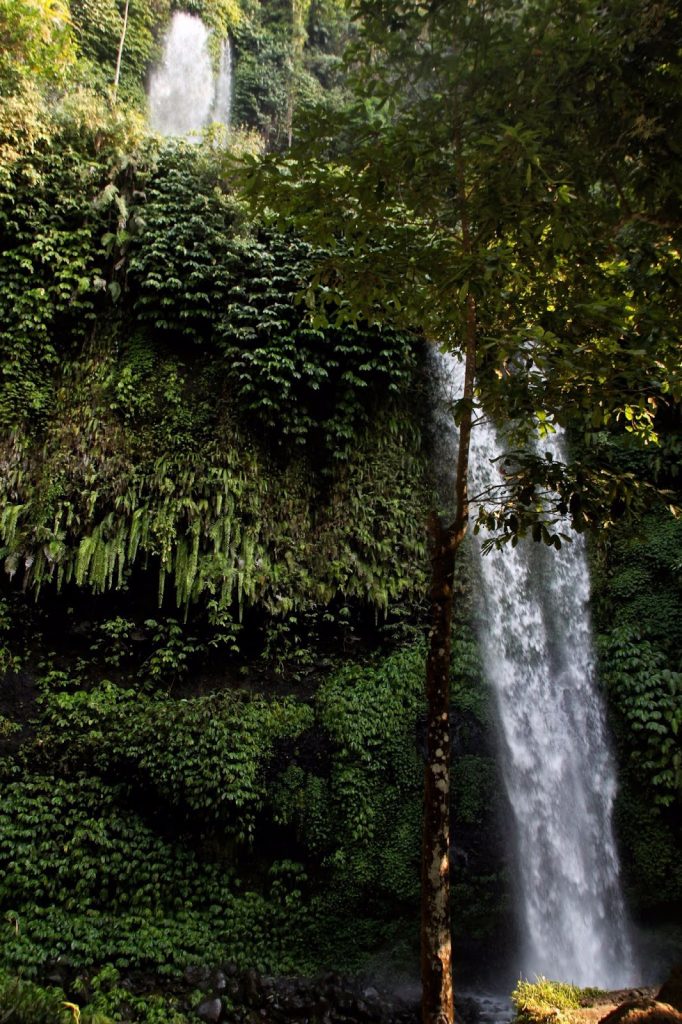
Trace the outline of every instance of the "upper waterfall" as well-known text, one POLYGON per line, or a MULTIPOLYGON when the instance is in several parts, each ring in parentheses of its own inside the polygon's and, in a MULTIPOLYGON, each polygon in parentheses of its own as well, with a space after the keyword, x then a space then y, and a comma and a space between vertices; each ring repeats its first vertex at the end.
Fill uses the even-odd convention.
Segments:
POLYGON ((229 125, 232 87, 232 58, 229 38, 222 43, 218 72, 215 74, 209 50, 209 31, 199 17, 183 12, 175 12, 164 42, 162 62, 152 70, 149 81, 148 94, 151 127, 162 135, 171 136, 194 135, 214 120, 229 125))
POLYGON ((215 96, 210 119, 229 126, 231 117, 232 83, 233 74, 232 63, 232 49, 229 37, 222 43, 217 77, 215 87, 215 96))
MULTIPOLYGON (((619 876, 619 863, 611 824, 617 777, 610 750, 602 701, 597 686, 588 607, 589 582, 584 540, 576 534, 558 553, 529 541, 481 557, 479 551, 481 646, 484 669, 496 701, 503 775, 513 817, 521 930, 525 941, 515 968, 527 977, 541 975, 578 984, 615 988, 633 982, 633 958, 619 876)), ((505 449, 494 425, 481 416, 472 431, 470 458, 470 492, 473 498, 500 483, 495 461, 505 449)), ((448 404, 462 395, 462 369, 454 357, 446 354, 438 360, 442 396, 448 404)), ((457 442, 451 418, 448 444, 453 461, 457 442)), ((554 450, 561 459, 563 439, 556 434, 554 450)))

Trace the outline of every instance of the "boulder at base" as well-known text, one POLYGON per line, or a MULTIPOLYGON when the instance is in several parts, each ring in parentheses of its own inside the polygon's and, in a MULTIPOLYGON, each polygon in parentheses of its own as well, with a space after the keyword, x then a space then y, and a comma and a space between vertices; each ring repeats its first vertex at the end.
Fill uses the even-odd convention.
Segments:
POLYGON ((670 975, 658 993, 656 997, 658 1001, 669 1004, 677 1010, 682 1012, 682 964, 673 967, 671 971, 670 975))
POLYGON ((599 1024, 682 1024, 682 1014, 671 1005, 649 998, 640 998, 623 1002, 600 1020, 599 1024))

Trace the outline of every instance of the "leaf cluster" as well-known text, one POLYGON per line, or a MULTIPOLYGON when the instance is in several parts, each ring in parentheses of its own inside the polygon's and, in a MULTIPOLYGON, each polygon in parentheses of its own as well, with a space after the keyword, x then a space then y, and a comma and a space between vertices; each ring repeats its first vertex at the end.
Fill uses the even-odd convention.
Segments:
POLYGON ((600 654, 604 667, 603 674, 615 705, 627 724, 629 758, 640 775, 652 789, 654 800, 664 806, 671 805, 682 797, 682 673, 668 668, 666 656, 636 630, 618 626, 602 639, 600 654))

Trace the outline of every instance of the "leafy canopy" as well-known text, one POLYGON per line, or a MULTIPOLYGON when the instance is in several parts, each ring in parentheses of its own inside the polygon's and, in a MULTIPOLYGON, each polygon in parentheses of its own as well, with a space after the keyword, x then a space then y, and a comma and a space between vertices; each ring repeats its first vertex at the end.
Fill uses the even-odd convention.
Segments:
POLYGON ((624 508, 638 481, 608 471, 599 446, 599 431, 626 432, 636 444, 657 443, 657 410, 680 395, 680 372, 675 322, 679 318, 680 228, 675 202, 681 183, 678 138, 680 111, 671 83, 679 80, 680 21, 672 4, 598 4, 590 0, 557 6, 548 2, 443 3, 438 0, 402 4, 358 1, 358 41, 346 56, 356 101, 340 112, 310 106, 289 155, 249 160, 245 187, 253 202, 324 248, 307 292, 314 320, 372 318, 420 328, 433 343, 461 350, 470 300, 476 306, 479 401, 491 412, 515 421, 520 444, 492 520, 510 537, 537 520, 536 483, 559 492, 559 514, 569 510, 578 529, 593 521, 606 522, 624 508), (587 448, 580 476, 553 460, 528 458, 522 444, 529 432, 553 433, 558 423, 578 430, 587 448))

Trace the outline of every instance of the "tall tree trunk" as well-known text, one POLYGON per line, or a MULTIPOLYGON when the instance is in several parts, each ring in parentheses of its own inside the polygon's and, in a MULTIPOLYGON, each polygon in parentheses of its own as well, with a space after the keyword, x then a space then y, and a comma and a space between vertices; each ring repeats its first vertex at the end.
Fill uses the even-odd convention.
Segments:
MULTIPOLYGON (((454 996, 452 974, 450 895, 450 762, 451 758, 449 680, 451 656, 451 639, 456 553, 466 534, 469 512, 468 479, 470 440, 472 427, 477 335, 476 304, 472 294, 466 296, 465 345, 465 375, 455 482, 455 515, 452 523, 444 527, 436 514, 432 514, 429 526, 431 545, 431 623, 426 675, 427 727, 427 759, 425 768, 424 809, 422 841, 422 906, 421 941, 422 1024, 454 1024, 454 996)), ((456 115, 454 138, 456 179, 463 249, 469 255, 471 246, 460 121, 456 115)))
POLYGON ((451 1024, 454 1018, 454 1000, 452 979, 449 874, 450 818, 450 768, 449 679, 455 550, 451 542, 450 530, 442 526, 438 517, 432 513, 430 525, 431 555, 431 626, 426 681, 427 713, 427 757, 425 769, 423 832, 422 841, 422 912, 421 935, 422 1017, 424 1024, 451 1024))
POLYGON ((112 103, 115 104, 116 102, 121 70, 122 56, 127 29, 129 9, 129 0, 126 0, 125 4, 122 27, 119 43, 112 94, 112 103))
POLYGON ((466 354, 464 393, 464 412, 460 422, 458 455, 455 485, 456 509, 454 521, 445 527, 434 512, 429 524, 431 546, 431 623, 426 675, 427 724, 427 755, 425 771, 423 829, 422 836, 422 907, 421 940, 422 1024, 451 1024, 454 1020, 454 998, 452 974, 450 896, 450 767, 451 747, 449 683, 451 655, 451 639, 456 553, 466 534, 469 510, 468 493, 468 473, 470 438, 472 425, 476 343, 476 311, 473 296, 467 296, 466 354))

